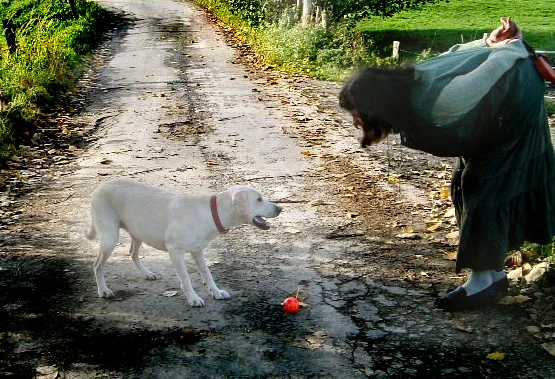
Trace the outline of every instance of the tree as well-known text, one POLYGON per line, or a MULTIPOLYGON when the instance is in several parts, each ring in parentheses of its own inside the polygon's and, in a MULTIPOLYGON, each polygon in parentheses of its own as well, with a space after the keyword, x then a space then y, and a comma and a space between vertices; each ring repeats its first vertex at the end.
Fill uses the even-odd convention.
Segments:
MULTIPOLYGON (((426 4, 450 0, 222 0, 230 6, 232 13, 238 15, 252 26, 256 27, 264 23, 273 23, 281 19, 292 10, 297 19, 304 27, 311 23, 317 23, 327 27, 329 23, 347 18, 355 20, 372 16, 389 17, 403 10, 414 9, 426 4)), ((71 4, 75 0, 69 0, 71 4)))
POLYGON ((371 16, 390 17, 399 12, 405 10, 417 8, 429 3, 437 3, 441 1, 450 1, 448 0, 329 0, 328 3, 333 11, 332 17, 336 20, 346 17, 359 19, 369 17, 371 16))
POLYGON ((302 5, 302 26, 304 27, 308 26, 309 23, 311 18, 312 8, 312 0, 303 0, 302 5))
POLYGON ((78 15, 77 8, 75 2, 75 0, 68 0, 70 5, 73 17, 76 21, 79 17, 79 13, 78 15))
POLYGON ((2 25, 4 30, 4 34, 9 50, 10 54, 16 53, 15 52, 17 48, 16 39, 16 28, 12 20, 10 19, 3 19, 2 21, 2 25))

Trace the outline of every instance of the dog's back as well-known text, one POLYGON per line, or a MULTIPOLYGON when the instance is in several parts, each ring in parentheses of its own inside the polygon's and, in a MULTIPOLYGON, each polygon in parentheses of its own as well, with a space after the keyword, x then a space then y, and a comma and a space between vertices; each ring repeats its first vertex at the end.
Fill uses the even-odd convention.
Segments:
POLYGON ((92 240, 97 234, 104 235, 114 235, 121 228, 127 230, 130 235, 155 247, 164 250, 164 242, 160 237, 165 235, 167 227, 167 219, 168 209, 177 196, 163 189, 128 179, 113 179, 102 184, 92 193, 91 204, 91 213, 92 225, 87 237, 92 240))

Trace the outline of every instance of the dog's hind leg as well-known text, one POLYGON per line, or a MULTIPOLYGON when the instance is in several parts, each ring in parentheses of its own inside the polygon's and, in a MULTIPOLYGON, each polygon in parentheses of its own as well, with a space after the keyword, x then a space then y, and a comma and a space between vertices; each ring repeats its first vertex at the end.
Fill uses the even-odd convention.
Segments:
POLYGON ((227 299, 232 296, 226 291, 218 289, 214 281, 210 271, 207 265, 204 251, 191 253, 198 267, 202 277, 208 287, 209 291, 215 299, 227 299))
POLYGON ((204 305, 204 301, 197 295, 193 288, 190 278, 188 274, 184 256, 185 252, 177 250, 169 249, 169 255, 173 265, 179 278, 181 283, 181 287, 185 293, 189 304, 194 307, 201 307, 204 305))
POLYGON ((129 253, 131 256, 133 261, 140 272, 145 279, 150 280, 156 280, 156 275, 146 268, 139 258, 138 252, 141 245, 143 242, 133 237, 131 237, 132 239, 131 245, 129 253))
POLYGON ((100 234, 100 250, 97 258, 93 265, 93 269, 97 285, 99 298, 109 298, 114 296, 113 292, 107 287, 104 276, 105 274, 105 264, 113 251, 118 241, 118 235, 117 228, 115 232, 104 233, 100 234))

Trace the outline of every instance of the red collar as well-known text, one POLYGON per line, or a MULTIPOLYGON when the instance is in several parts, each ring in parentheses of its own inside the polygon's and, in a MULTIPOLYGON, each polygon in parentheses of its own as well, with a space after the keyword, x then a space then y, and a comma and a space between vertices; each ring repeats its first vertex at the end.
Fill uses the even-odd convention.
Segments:
POLYGON ((217 208, 217 199, 216 195, 213 195, 210 200, 210 205, 213 219, 220 233, 227 233, 228 230, 225 229, 221 223, 218 213, 217 208))

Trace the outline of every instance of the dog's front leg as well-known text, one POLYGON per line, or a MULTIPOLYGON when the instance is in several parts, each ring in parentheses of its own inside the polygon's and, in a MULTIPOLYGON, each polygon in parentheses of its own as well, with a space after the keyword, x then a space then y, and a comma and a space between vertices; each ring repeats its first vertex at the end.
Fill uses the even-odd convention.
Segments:
POLYGON ((198 296, 194 290, 189 276, 187 270, 184 256, 185 254, 183 251, 171 250, 169 252, 170 258, 178 276, 181 283, 181 287, 185 293, 189 304, 194 307, 201 307, 204 305, 204 301, 198 296))
POLYGON ((214 281, 210 271, 207 265, 204 252, 200 251, 201 252, 193 252, 192 254, 195 261, 197 265, 204 280, 208 287, 210 292, 215 299, 227 299, 232 296, 226 291, 218 289, 214 281))

